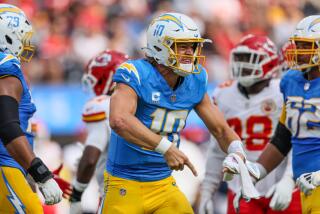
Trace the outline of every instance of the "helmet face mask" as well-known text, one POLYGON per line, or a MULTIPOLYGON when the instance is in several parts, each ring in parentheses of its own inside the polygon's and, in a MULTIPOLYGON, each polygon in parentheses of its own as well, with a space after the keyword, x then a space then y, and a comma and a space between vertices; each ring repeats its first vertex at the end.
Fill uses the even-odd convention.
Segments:
POLYGON ((249 87, 253 85, 258 82, 271 78, 276 75, 276 72, 279 71, 279 58, 276 47, 268 38, 264 36, 260 36, 248 35, 243 38, 240 42, 231 52, 231 60, 230 58, 232 73, 233 77, 237 79, 241 85, 245 87, 249 87))
POLYGON ((171 50, 169 51, 170 55, 167 62, 168 66, 174 70, 179 71, 181 76, 185 76, 191 73, 199 73, 200 71, 198 67, 200 63, 202 66, 205 62, 205 56, 201 55, 201 51, 203 46, 203 40, 205 39, 175 39, 171 38, 174 42, 170 48, 171 50), (186 49, 185 46, 192 46, 193 54, 181 53, 180 49, 186 49), (182 62, 187 61, 187 64, 182 62))
POLYGON ((32 31, 28 32, 27 32, 22 40, 22 44, 23 46, 22 50, 18 56, 22 61, 29 62, 32 58, 35 52, 35 46, 31 44, 31 40, 33 33, 32 31))
POLYGON ((297 24, 296 29, 293 35, 289 40, 290 44, 290 48, 287 49, 285 53, 285 57, 288 65, 291 69, 300 70, 304 71, 308 69, 316 66, 320 66, 320 17, 318 14, 313 16, 309 16, 303 19, 297 24))
POLYGON ((82 77, 82 85, 85 90, 89 91, 93 91, 96 95, 109 94, 112 92, 114 84, 112 80, 113 75, 119 65, 128 59, 128 56, 116 51, 108 50, 102 52, 98 55, 90 60, 88 64, 82 77))
POLYGON ((29 62, 31 59, 35 51, 35 47, 31 43, 32 33, 33 35, 32 27, 30 23, 22 10, 12 5, 6 4, 0 4, 0 49, 5 52, 12 54, 19 58, 23 61, 29 62))
POLYGON ((291 44, 290 49, 287 49, 285 54, 288 66, 293 69, 303 71, 309 68, 320 65, 320 56, 319 41, 315 40, 316 39, 295 38, 291 38, 290 40, 291 44))
POLYGON ((173 71, 179 75, 184 76, 192 73, 196 73, 200 72, 198 68, 199 64, 204 62, 205 57, 201 55, 201 50, 204 42, 210 41, 205 39, 201 38, 200 33, 198 28, 191 18, 183 14, 175 13, 165 13, 154 19, 150 24, 147 30, 147 47, 145 48, 146 56, 153 58, 158 63, 173 69, 173 71), (191 44, 194 48, 192 54, 187 54, 179 52, 179 46, 182 44, 187 45, 191 44), (190 63, 185 63, 181 62, 181 58, 189 58, 190 63))

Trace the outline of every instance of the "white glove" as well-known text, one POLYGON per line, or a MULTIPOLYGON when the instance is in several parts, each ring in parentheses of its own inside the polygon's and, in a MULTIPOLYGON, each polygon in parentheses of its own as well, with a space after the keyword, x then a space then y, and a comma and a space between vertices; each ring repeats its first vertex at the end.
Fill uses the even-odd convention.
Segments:
MULTIPOLYGON (((234 153, 232 153, 228 155, 223 162, 223 167, 228 169, 231 173, 227 172, 224 173, 224 177, 223 180, 225 181, 229 181, 233 179, 233 175, 235 174, 239 174, 240 172, 239 164, 237 160, 233 157, 236 155, 238 156, 238 154, 234 153)), ((261 176, 261 173, 258 164, 245 160, 245 164, 247 169, 248 169, 249 174, 256 180, 259 180, 261 176)))
POLYGON ((257 180, 260 176, 260 172, 257 164, 254 164, 246 160, 246 164, 239 155, 235 153, 230 153, 226 158, 223 163, 223 167, 232 173, 238 173, 240 176, 242 190, 242 194, 244 198, 259 198, 260 194, 256 189, 254 185, 254 180, 257 180), (254 179, 251 178, 254 177, 254 179))
POLYGON ((199 210, 198 213, 201 214, 212 214, 214 213, 214 209, 213 205, 212 196, 210 193, 205 193, 201 195, 200 200, 199 210))
POLYGON ((60 188, 56 182, 53 178, 50 178, 50 179, 43 183, 37 182, 39 189, 44 197, 45 199, 45 204, 50 205, 52 205, 58 203, 62 200, 62 194, 63 194, 60 188))
POLYGON ((69 214, 82 214, 82 209, 81 202, 72 202, 71 204, 70 202, 70 207, 69 214))
POLYGON ((318 186, 320 186, 320 170, 315 172, 309 173, 305 173, 301 175, 300 176, 297 180, 297 185, 303 193, 307 196, 311 194, 312 190, 316 188, 318 186))
POLYGON ((272 195, 272 198, 269 205, 272 210, 278 211, 282 211, 286 209, 290 205, 292 198, 292 193, 295 187, 295 185, 294 181, 291 177, 287 176, 284 176, 280 181, 272 186, 265 196, 266 198, 270 198, 272 195))
POLYGON ((312 179, 312 184, 317 187, 318 186, 320 186, 320 169, 319 171, 313 172, 311 178, 312 178, 311 181, 312 179))

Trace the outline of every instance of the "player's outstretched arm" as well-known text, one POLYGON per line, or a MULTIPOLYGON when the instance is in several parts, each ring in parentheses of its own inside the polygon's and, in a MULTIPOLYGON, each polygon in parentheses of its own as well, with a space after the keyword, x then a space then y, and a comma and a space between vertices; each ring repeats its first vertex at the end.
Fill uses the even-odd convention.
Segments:
POLYGON ((283 104, 281 113, 280 118, 273 136, 270 143, 268 144, 261 155, 257 161, 261 169, 265 169, 266 173, 272 172, 271 171, 275 168, 276 168, 287 155, 291 149, 292 145, 291 144, 291 137, 292 135, 289 129, 285 126, 286 116, 286 108, 285 104, 283 104))
MULTIPOLYGON (((234 142, 240 142, 240 138, 237 135, 228 125, 223 115, 215 104, 212 104, 208 95, 206 94, 203 99, 195 108, 196 111, 199 116, 206 125, 209 130, 211 133, 216 139, 220 146, 220 147, 224 152, 229 153, 231 148, 228 146, 231 145, 233 141, 234 142)), ((244 159, 244 153, 242 148, 239 144, 238 146, 233 146, 231 147, 235 148, 234 152, 238 152, 244 159)))
POLYGON ((271 172, 272 170, 278 166, 289 152, 291 148, 291 134, 290 132, 285 126, 282 122, 279 122, 270 143, 268 144, 258 159, 257 162, 262 165, 265 169, 267 173, 271 172))
POLYGON ((15 77, 8 76, 0 79, 0 104, 1 108, 0 115, 0 137, 6 148, 10 154, 33 178, 38 185, 45 199, 47 204, 54 204, 60 202, 62 198, 62 192, 53 178, 53 175, 42 161, 38 158, 36 158, 20 126, 19 113, 18 109, 22 91, 22 86, 20 81, 15 77))
POLYGON ((122 83, 118 83, 114 92, 111 98, 110 105, 110 125, 113 130, 118 134, 129 142, 133 143, 139 146, 156 151, 163 154, 170 168, 174 170, 182 170, 185 164, 187 165, 195 175, 197 174, 195 169, 185 154, 177 149, 175 145, 173 144, 166 138, 153 132, 149 129, 141 122, 135 116, 137 105, 138 99, 137 95, 133 89, 129 86, 122 83))
POLYGON ((244 197, 251 198, 259 198, 259 192, 255 188, 250 178, 250 173, 253 177, 258 178, 259 174, 258 170, 254 168, 246 158, 242 143, 237 135, 228 125, 224 118, 222 113, 219 111, 217 106, 211 103, 209 96, 206 94, 203 99, 195 108, 196 111, 200 117, 204 122, 209 130, 214 136, 218 142, 222 150, 228 153, 223 163, 224 180, 231 180, 234 174, 240 174, 243 188, 242 192, 243 192, 244 197))

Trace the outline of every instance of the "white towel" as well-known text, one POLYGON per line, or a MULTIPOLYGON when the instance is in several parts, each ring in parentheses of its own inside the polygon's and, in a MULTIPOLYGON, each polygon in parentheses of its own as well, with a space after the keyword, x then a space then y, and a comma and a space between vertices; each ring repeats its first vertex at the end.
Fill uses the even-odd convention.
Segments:
POLYGON ((247 168, 243 161, 239 156, 235 154, 234 158, 236 159, 239 165, 240 170, 240 174, 242 189, 242 194, 244 198, 259 198, 260 196, 259 192, 257 191, 254 185, 247 168))
MULTIPOLYGON (((230 154, 229 154, 224 163, 223 166, 227 168, 231 171, 235 173, 239 173, 241 180, 241 186, 242 196, 247 199, 255 198, 256 199, 260 197, 259 193, 256 189, 253 183, 252 179, 250 175, 247 167, 240 156, 234 153, 230 154)), ((225 180, 229 180, 234 176, 230 176, 230 173, 225 173, 224 181, 225 180)))

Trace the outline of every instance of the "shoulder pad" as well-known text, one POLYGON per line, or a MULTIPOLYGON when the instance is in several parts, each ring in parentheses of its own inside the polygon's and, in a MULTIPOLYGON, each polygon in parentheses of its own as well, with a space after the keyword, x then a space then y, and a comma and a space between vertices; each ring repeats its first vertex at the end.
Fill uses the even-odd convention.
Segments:
POLYGON ((294 70, 288 70, 282 77, 280 83, 280 89, 283 94, 286 90, 286 89, 290 88, 290 83, 292 80, 301 78, 303 75, 304 74, 300 71, 294 70))
POLYGON ((20 74, 21 72, 21 67, 20 62, 15 56, 10 54, 0 53, 0 77, 13 75, 16 76, 20 74))
MULTIPOLYGON (((134 61, 129 61, 122 63, 118 68, 118 70, 120 70, 128 72, 131 77, 132 75, 133 73, 136 78, 139 85, 141 84, 140 76, 138 71, 136 67, 133 62, 134 61)), ((122 75, 123 79, 127 82, 131 81, 129 76, 126 76, 122 75)))
POLYGON ((102 95, 95 97, 87 102, 84 107, 82 115, 82 120, 85 122, 97 122, 103 120, 104 120, 108 117, 109 101, 109 97, 105 95, 102 95))

